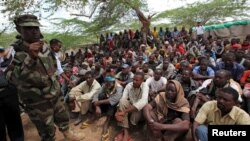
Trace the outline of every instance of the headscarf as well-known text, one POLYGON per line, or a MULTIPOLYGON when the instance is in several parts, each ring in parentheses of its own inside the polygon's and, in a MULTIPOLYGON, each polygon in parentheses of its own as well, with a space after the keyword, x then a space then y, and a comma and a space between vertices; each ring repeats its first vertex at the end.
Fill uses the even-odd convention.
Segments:
POLYGON ((170 80, 169 82, 174 84, 176 88, 177 95, 176 100, 174 103, 170 102, 166 97, 166 93, 164 92, 159 93, 156 97, 155 99, 156 105, 156 113, 159 120, 160 120, 166 117, 168 112, 168 108, 169 108, 176 111, 185 113, 189 113, 190 109, 189 103, 185 97, 184 96, 184 92, 182 87, 180 83, 181 82, 179 82, 175 80, 170 80))

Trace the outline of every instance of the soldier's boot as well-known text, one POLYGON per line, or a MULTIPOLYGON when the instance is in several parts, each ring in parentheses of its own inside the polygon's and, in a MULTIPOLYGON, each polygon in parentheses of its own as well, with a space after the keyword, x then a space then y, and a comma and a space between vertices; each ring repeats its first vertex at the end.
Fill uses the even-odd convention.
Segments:
POLYGON ((83 120, 84 116, 84 114, 83 116, 80 112, 79 115, 77 119, 74 123, 75 126, 79 125, 83 120))
POLYGON ((84 139, 84 133, 78 134, 79 133, 75 133, 71 130, 67 130, 63 132, 64 137, 68 140, 66 141, 79 141, 83 139, 84 139))

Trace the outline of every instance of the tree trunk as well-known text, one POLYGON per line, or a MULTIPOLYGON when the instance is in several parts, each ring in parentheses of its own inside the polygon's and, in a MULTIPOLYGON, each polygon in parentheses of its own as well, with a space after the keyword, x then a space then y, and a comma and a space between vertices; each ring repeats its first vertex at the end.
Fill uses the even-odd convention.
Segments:
POLYGON ((142 12, 141 12, 139 8, 136 8, 132 7, 136 12, 137 15, 142 25, 141 31, 142 33, 142 38, 143 44, 147 44, 147 34, 149 33, 151 21, 150 22, 151 18, 150 15, 147 19, 142 12))

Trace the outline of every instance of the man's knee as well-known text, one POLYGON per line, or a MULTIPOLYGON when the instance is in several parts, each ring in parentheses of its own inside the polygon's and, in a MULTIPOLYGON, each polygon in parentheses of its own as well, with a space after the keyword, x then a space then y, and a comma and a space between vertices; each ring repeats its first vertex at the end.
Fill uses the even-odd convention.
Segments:
POLYGON ((119 103, 119 110, 123 111, 124 110, 131 105, 129 101, 127 100, 121 100, 119 103))
POLYGON ((91 102, 89 101, 83 101, 85 102, 81 102, 81 114, 84 115, 88 112, 91 106, 91 102))
POLYGON ((136 111, 138 112, 133 112, 130 117, 130 121, 132 125, 137 125, 138 122, 142 120, 143 116, 142 115, 142 111, 136 111))

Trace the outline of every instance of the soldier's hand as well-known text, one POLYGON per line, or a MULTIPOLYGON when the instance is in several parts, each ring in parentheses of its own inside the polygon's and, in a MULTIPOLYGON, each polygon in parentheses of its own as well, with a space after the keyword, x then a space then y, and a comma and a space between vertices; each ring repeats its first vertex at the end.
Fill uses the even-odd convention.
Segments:
POLYGON ((38 56, 38 54, 42 48, 44 43, 41 41, 37 41, 39 42, 35 42, 31 44, 29 44, 29 54, 31 58, 36 59, 38 56))

